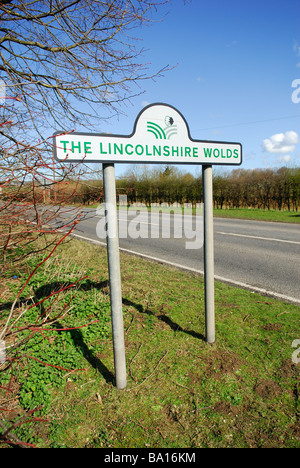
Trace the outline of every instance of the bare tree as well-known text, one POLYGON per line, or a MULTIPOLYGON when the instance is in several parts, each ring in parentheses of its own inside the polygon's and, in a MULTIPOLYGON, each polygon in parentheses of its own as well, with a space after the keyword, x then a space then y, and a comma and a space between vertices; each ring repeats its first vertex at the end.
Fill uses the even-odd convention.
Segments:
POLYGON ((138 60, 141 52, 137 47, 137 41, 128 35, 131 30, 142 25, 146 21, 150 10, 159 4, 166 3, 149 0, 35 0, 6 3, 2 0, 0 4, 0 29, 3 35, 0 41, 1 77, 6 83, 12 95, 18 98, 18 102, 10 110, 9 120, 17 116, 18 122, 28 127, 30 120, 38 134, 43 129, 56 126, 61 129, 63 123, 67 123, 69 131, 71 124, 98 125, 105 108, 114 111, 120 111, 119 104, 130 96, 132 85, 143 79, 148 78, 144 65, 138 60))
MULTIPOLYGON (((130 37, 131 31, 148 21, 151 10, 169 1, 141 0, 31 0, 16 1, 0 0, 0 79, 7 89, 5 99, 0 108, 0 184, 3 194, 8 188, 12 197, 6 197, 7 203, 0 206, 0 211, 7 214, 10 207, 16 209, 16 201, 26 200, 34 204, 37 226, 41 219, 36 208, 37 194, 41 192, 41 183, 44 187, 44 202, 50 193, 56 202, 55 182, 72 177, 77 179, 80 175, 74 166, 67 166, 53 161, 51 134, 57 129, 70 131, 80 125, 99 130, 101 119, 105 119, 120 111, 120 104, 134 94, 133 88, 141 80, 148 78, 144 65, 138 60, 141 53, 134 38, 130 37)), ((141 93, 140 88, 136 88, 134 93, 141 93)))
MULTIPOLYGON (((80 207, 74 210, 73 216, 65 216, 61 208, 73 199, 72 187, 75 191, 83 170, 75 166, 54 162, 52 155, 52 135, 55 130, 72 130, 79 126, 99 131, 101 121, 121 111, 121 104, 132 96, 140 93, 139 81, 150 77, 143 63, 137 40, 131 36, 132 30, 149 21, 151 10, 169 1, 142 0, 0 0, 0 231, 0 271, 5 272, 11 265, 15 266, 27 256, 45 251, 44 257, 36 266, 20 288, 5 318, 0 320, 0 340, 7 341, 11 351, 10 341, 13 333, 14 343, 18 343, 14 328, 19 319, 18 305, 18 301, 32 275, 51 255, 66 236, 72 232, 80 216, 80 207), (68 196, 57 190, 58 183, 68 188, 68 196), (41 236, 44 242, 36 243, 41 236)), ((12 439, 9 427, 1 422, 5 440, 12 439)), ((11 359, 1 367, 5 370, 11 365, 16 365, 16 359, 11 359)), ((53 320, 48 314, 47 321, 41 320, 40 327, 53 320)), ((65 289, 63 285, 56 291, 57 297, 65 289)))
MULTIPOLYGON (((99 128, 101 121, 120 111, 120 104, 133 95, 141 92, 141 88, 132 89, 140 81, 148 78, 145 67, 139 59, 142 51, 137 47, 137 41, 130 35, 133 30, 149 20, 151 10, 169 1, 141 0, 26 0, 18 1, 0 0, 0 78, 6 89, 6 95, 0 108, 0 183, 4 203, 0 204, 0 215, 7 220, 2 246, 5 252, 12 241, 12 225, 18 218, 23 223, 34 212, 36 226, 40 227, 53 218, 53 210, 42 217, 39 210, 41 199, 49 202, 49 193, 53 202, 57 202, 56 182, 75 177, 77 181, 81 174, 74 166, 55 163, 52 158, 51 134, 56 130, 71 130, 81 125, 87 128, 99 128), (20 201, 30 203, 30 210, 18 205, 20 201), (9 211, 13 209, 14 217, 9 211)), ((65 203, 69 200, 63 197, 65 203)))

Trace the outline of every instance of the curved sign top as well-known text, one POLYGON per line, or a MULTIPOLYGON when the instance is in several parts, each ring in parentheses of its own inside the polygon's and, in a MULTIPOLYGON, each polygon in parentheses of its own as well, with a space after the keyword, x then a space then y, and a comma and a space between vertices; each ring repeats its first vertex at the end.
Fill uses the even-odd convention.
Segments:
POLYGON ((240 143, 202 140, 198 140, 191 138, 188 125, 182 114, 175 108, 166 104, 159 103, 150 105, 142 110, 135 121, 134 129, 131 135, 123 135, 74 132, 58 132, 53 136, 54 156, 58 161, 71 162, 77 162, 82 161, 86 162, 119 163, 189 164, 240 165, 242 161, 242 147, 240 143))

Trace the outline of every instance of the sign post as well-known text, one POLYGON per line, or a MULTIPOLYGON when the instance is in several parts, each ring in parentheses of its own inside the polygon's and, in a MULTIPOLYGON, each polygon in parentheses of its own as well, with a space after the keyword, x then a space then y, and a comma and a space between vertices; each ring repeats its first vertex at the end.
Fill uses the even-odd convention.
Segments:
POLYGON ((103 174, 105 205, 107 237, 107 250, 109 275, 111 310, 114 357, 116 388, 123 389, 127 386, 124 334, 122 303, 120 264, 118 224, 116 198, 115 172, 114 163, 105 163, 103 166, 103 174))
POLYGON ((126 368, 122 303, 119 246, 114 163, 189 164, 202 165, 204 208, 204 234, 205 302, 206 341, 214 344, 215 338, 214 281, 213 201, 212 180, 212 165, 240 165, 242 161, 242 145, 237 143, 191 139, 189 126, 182 114, 175 108, 165 104, 160 103, 147 106, 140 113, 135 122, 133 133, 129 135, 101 134, 74 132, 57 132, 53 138, 54 157, 61 162, 103 162, 103 173, 107 228, 107 245, 111 306, 116 385, 120 390, 126 387, 126 368))
POLYGON ((206 341, 211 344, 215 342, 215 316, 214 293, 214 254, 213 221, 213 192, 212 169, 212 165, 202 165, 202 172, 203 193, 204 201, 204 268, 205 290, 205 307, 206 341))

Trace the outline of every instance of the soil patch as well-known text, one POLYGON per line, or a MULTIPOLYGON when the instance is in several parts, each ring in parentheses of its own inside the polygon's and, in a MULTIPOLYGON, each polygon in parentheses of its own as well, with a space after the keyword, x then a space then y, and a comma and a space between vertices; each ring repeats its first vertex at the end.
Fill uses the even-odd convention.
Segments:
POLYGON ((257 384, 254 389, 258 396, 265 399, 275 398, 281 395, 283 391, 279 384, 271 380, 260 380, 257 384))
POLYGON ((220 350, 216 350, 214 353, 207 358, 207 362, 205 374, 208 377, 212 377, 216 379, 220 378, 225 374, 232 374, 239 370, 241 366, 241 359, 233 353, 227 352, 221 352, 220 350))

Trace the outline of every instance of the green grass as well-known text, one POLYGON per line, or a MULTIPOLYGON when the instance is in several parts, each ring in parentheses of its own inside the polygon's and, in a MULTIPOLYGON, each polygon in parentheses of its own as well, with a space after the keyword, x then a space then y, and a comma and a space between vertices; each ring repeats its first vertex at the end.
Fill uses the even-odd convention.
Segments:
POLYGON ((244 219, 264 221, 278 222, 293 223, 300 223, 300 212, 288 211, 268 210, 260 209, 234 208, 232 209, 214 209, 214 215, 215 217, 244 219))
MULTIPOLYGON (((53 286, 54 269, 60 267, 58 280, 69 281, 88 272, 90 277, 79 286, 74 299, 74 307, 61 325, 81 326, 98 318, 100 322, 71 332, 55 332, 40 334, 26 346, 26 354, 68 369, 86 369, 76 372, 46 367, 32 359, 25 359, 17 371, 21 387, 15 391, 19 396, 19 406, 13 409, 14 413, 39 406, 45 399, 48 422, 21 426, 17 435, 33 442, 42 447, 138 448, 257 447, 300 447, 299 432, 299 366, 292 361, 293 341, 300 338, 299 323, 299 307, 221 284, 216 282, 216 344, 208 345, 203 338, 205 328, 203 278, 127 255, 121 254, 122 288, 128 380, 128 387, 122 391, 115 389, 113 382, 113 357, 109 311, 109 297, 107 265, 105 249, 75 240, 64 245, 34 283, 28 286, 27 294, 46 294, 53 286)), ((12 279, 8 285, 12 292, 16 286, 12 279)))

